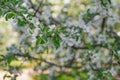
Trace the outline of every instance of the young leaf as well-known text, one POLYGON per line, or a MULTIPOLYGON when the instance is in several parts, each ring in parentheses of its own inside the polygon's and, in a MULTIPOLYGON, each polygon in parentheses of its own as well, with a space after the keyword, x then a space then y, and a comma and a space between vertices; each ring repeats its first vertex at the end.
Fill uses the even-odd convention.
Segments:
POLYGON ((19 19, 18 20, 17 24, 20 26, 22 26, 22 27, 26 25, 26 22, 19 19))
POLYGON ((8 19, 10 19, 14 17, 15 15, 15 13, 11 12, 7 14, 6 14, 5 18, 8 22, 8 19))
POLYGON ((53 38, 53 42, 56 49, 60 47, 60 39, 58 39, 55 35, 53 38))

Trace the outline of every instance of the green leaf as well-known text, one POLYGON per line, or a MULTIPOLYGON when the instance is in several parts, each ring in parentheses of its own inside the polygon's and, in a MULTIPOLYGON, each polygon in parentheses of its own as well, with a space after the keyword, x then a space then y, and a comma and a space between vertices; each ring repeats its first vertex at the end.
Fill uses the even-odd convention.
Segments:
POLYGON ((26 22, 22 20, 18 19, 17 25, 18 24, 19 26, 23 26, 22 27, 26 25, 26 22))
POLYGON ((41 38, 40 41, 41 44, 43 44, 47 42, 48 41, 44 38, 41 38))
POLYGON ((0 7, 0 17, 2 14, 2 9, 0 7))
POLYGON ((90 14, 90 8, 89 10, 88 8, 87 13, 88 16, 92 14, 90 14))
POLYGON ((114 55, 115 59, 119 59, 119 55, 115 53, 114 55))
POLYGON ((40 42, 40 41, 39 37, 36 37, 37 41, 36 39, 36 46, 39 46, 40 42))
POLYGON ((11 76, 6 74, 2 77, 4 78, 2 79, 11 78, 11 76))
POLYGON ((33 23, 29 23, 29 25, 31 29, 35 28, 34 24, 33 23))
POLYGON ((6 13, 5 19, 7 20, 13 18, 15 15, 15 13, 11 12, 7 14, 6 13))
POLYGON ((111 0, 109 0, 108 1, 111 5, 111 0))
POLYGON ((101 0, 101 5, 105 7, 106 7, 106 3, 107 4, 105 0, 101 0))
POLYGON ((7 63, 10 64, 12 62, 13 58, 13 57, 12 53, 10 53, 7 58, 7 63))
POLYGON ((56 49, 60 47, 60 44, 61 40, 55 36, 54 36, 52 40, 53 40, 54 45, 56 49))
POLYGON ((93 48, 91 44, 92 43, 87 43, 87 47, 90 49, 92 49, 93 48))
POLYGON ((73 76, 69 76, 65 74, 59 74, 59 78, 58 76, 55 80, 75 80, 73 76))

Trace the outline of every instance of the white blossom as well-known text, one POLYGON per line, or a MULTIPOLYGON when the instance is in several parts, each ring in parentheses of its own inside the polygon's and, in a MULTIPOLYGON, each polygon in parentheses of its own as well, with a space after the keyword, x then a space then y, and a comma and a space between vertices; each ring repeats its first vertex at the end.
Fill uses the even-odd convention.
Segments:
POLYGON ((107 42, 107 36, 105 35, 100 35, 97 40, 97 42, 98 44, 102 42, 107 42))
POLYGON ((113 75, 111 76, 115 76, 117 74, 114 68, 112 68, 108 71, 113 75))
POLYGON ((24 0, 23 4, 21 5, 24 7, 28 9, 32 6, 30 2, 28 1, 30 0, 24 0))
POLYGON ((50 29, 49 30, 50 32, 54 30, 56 26, 54 25, 50 25, 49 27, 50 29))
POLYGON ((109 17, 107 21, 107 25, 111 25, 114 26, 115 24, 115 23, 119 22, 120 18, 119 20, 120 17, 116 14, 112 15, 114 16, 109 17))
POLYGON ((38 18, 34 17, 33 17, 31 21, 34 25, 34 26, 38 26, 40 23, 38 18))

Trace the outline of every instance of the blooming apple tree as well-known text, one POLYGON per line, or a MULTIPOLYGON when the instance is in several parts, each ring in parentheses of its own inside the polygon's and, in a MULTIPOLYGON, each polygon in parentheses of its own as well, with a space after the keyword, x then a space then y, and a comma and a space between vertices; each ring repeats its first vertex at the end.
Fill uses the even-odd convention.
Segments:
POLYGON ((14 44, 7 48, 7 52, 0 57, 1 62, 2 66, 5 66, 5 70, 9 71, 15 78, 19 71, 21 66, 14 67, 9 64, 14 60, 26 62, 24 61, 33 61, 37 63, 34 67, 35 70, 40 70, 44 72, 45 70, 49 70, 49 74, 44 80, 70 80, 113 80, 120 79, 120 36, 116 33, 119 31, 120 21, 120 0, 0 0, 0 16, 4 17, 8 21, 9 21, 14 31, 19 32, 18 40, 18 44, 14 44))

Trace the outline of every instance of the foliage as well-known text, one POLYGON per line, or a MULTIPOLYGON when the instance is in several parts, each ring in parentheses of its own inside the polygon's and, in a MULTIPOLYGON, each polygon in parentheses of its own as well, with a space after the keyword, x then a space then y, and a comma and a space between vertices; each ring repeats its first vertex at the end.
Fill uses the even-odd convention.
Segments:
MULTIPOLYGON (((0 0, 0 16, 3 16, 6 20, 10 22, 14 30, 19 33, 18 44, 14 44, 7 48, 7 53, 3 54, 0 58, 2 63, 8 68, 5 69, 16 76, 19 71, 21 66, 14 67, 9 64, 14 60, 23 61, 34 61, 37 63, 34 67, 35 70, 39 70, 43 71, 45 70, 49 70, 49 74, 45 74, 39 75, 45 77, 45 79, 54 80, 81 80, 79 79, 86 80, 115 80, 116 76, 120 76, 119 74, 120 56, 120 40, 119 42, 120 37, 117 33, 116 25, 120 23, 119 13, 120 13, 119 7, 120 2, 117 0, 61 0, 55 1, 47 0, 0 0)), ((43 79, 40 77, 41 80, 43 79)))

